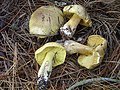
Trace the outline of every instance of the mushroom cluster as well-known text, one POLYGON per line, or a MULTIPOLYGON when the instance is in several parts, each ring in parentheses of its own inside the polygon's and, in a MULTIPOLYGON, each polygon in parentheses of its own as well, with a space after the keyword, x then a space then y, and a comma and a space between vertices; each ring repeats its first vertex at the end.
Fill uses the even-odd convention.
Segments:
POLYGON ((78 25, 79 24, 83 25, 87 27, 91 27, 92 26, 92 22, 87 12, 83 6, 81 5, 68 5, 63 8, 63 12, 58 8, 54 6, 42 6, 32 13, 29 24, 30 34, 34 34, 38 36, 40 38, 45 38, 49 36, 53 36, 57 34, 58 34, 59 30, 64 42, 59 43, 55 42, 49 42, 44 45, 37 50, 36 50, 35 54, 35 58, 38 64, 41 66, 38 72, 38 86, 39 90, 41 90, 45 88, 52 71, 52 67, 53 68, 64 63, 66 56, 66 52, 69 54, 79 53, 80 55, 78 58, 78 63, 82 66, 87 68, 88 69, 92 69, 98 65, 102 60, 105 54, 105 51, 107 47, 107 42, 104 38, 99 35, 93 35, 89 36, 87 41, 87 45, 84 45, 72 40, 69 39, 73 38, 73 36, 76 31, 76 29, 78 25), (68 18, 70 20, 63 25, 64 21, 64 17, 62 16, 66 16, 68 18))

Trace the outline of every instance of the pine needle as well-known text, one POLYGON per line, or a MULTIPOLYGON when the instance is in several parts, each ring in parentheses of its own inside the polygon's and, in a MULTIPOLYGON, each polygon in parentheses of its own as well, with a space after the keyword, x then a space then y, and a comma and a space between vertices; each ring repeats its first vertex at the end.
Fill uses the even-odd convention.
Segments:
POLYGON ((75 84, 71 86, 67 89, 65 90, 71 90, 75 88, 76 87, 89 83, 100 81, 108 81, 113 82, 120 83, 120 80, 108 78, 100 77, 102 78, 95 78, 79 81, 81 82, 76 82, 75 84))

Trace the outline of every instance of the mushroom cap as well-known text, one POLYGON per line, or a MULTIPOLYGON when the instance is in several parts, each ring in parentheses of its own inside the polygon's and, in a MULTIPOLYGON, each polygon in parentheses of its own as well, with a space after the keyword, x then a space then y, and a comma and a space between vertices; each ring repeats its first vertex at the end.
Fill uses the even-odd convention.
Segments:
POLYGON ((95 50, 95 51, 99 52, 99 53, 101 56, 102 58, 104 56, 106 48, 107 48, 107 43, 106 39, 105 39, 99 35, 93 35, 89 36, 87 41, 87 45, 94 48, 95 50))
POLYGON ((100 56, 98 52, 93 52, 93 54, 89 55, 85 56, 87 55, 80 55, 78 58, 78 63, 82 66, 88 69, 92 69, 97 66, 98 66, 101 61, 100 56))
POLYGON ((43 46, 38 49, 35 53, 35 57, 38 64, 41 65, 42 65, 42 61, 43 62, 46 55, 49 51, 53 51, 55 54, 55 55, 53 59, 54 60, 53 67, 57 66, 64 63, 66 55, 66 49, 65 51, 64 47, 59 44, 55 42, 50 42, 48 43, 47 43, 43 46))
POLYGON ((30 34, 34 34, 39 35, 40 38, 44 38, 48 36, 52 36, 57 34, 59 29, 62 25, 64 21, 63 16, 63 15, 62 11, 58 8, 54 6, 42 6, 35 11, 33 13, 31 16, 29 23, 30 34))
POLYGON ((80 18, 81 19, 80 24, 86 26, 91 26, 92 24, 92 22, 87 12, 83 6, 81 5, 67 5, 69 6, 65 6, 63 9, 63 13, 67 16, 69 17, 67 18, 71 18, 73 14, 77 14, 80 18))
POLYGON ((87 44, 88 46, 94 49, 94 50, 93 54, 85 56, 86 55, 80 55, 78 58, 78 63, 82 66, 87 68, 88 69, 92 69, 97 66, 101 63, 103 58, 105 54, 105 51, 107 47, 107 43, 106 39, 105 39, 99 35, 92 35, 88 37, 87 44))

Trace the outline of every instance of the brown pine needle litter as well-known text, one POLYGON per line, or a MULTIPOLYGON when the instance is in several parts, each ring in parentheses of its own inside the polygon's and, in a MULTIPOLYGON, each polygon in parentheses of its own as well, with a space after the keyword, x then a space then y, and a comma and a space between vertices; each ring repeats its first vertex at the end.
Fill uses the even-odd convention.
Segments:
POLYGON ((55 5, 59 8, 61 9, 65 6, 63 5, 76 4, 80 4, 84 6, 90 16, 93 23, 92 27, 87 28, 80 25, 78 26, 74 36, 76 41, 79 37, 81 39, 80 43, 85 44, 87 40, 88 36, 95 34, 101 35, 103 37, 108 41, 108 45, 105 56, 102 63, 97 67, 91 70, 88 70, 80 66, 77 62, 78 55, 67 55, 65 63, 53 69, 52 72, 47 88, 49 90, 66 90, 66 89, 70 90, 74 88, 73 90, 120 90, 120 0, 64 0, 57 0, 54 2, 55 0, 0 0, 0 90, 37 90, 37 73, 40 66, 37 64, 34 55, 35 50, 36 50, 41 46, 48 42, 60 40, 61 38, 60 34, 50 37, 44 39, 40 39, 34 36, 29 34, 29 30, 28 25, 31 14, 39 7, 45 5, 55 5), (76 86, 70 87, 75 84, 76 86))

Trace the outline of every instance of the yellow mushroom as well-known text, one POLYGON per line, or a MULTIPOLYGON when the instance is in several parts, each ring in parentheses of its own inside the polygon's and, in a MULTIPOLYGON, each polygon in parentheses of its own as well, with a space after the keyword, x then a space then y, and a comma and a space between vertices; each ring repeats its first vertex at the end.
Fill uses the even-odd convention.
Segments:
POLYGON ((91 26, 92 24, 92 22, 87 12, 83 6, 81 5, 67 5, 69 6, 65 6, 63 9, 63 11, 64 15, 65 15, 69 18, 71 19, 66 23, 63 25, 64 26, 60 28, 60 32, 63 38, 65 37, 66 38, 72 38, 72 37, 74 34, 79 23, 80 24, 86 26, 91 26))
POLYGON ((82 66, 88 69, 92 69, 99 65, 102 61, 103 58, 105 54, 105 51, 107 47, 107 42, 104 38, 99 35, 93 35, 89 36, 87 41, 87 45, 83 45, 79 43, 72 40, 67 40, 64 42, 64 46, 66 50, 69 54, 79 53, 80 55, 78 58, 78 63, 82 66))
POLYGON ((95 50, 93 52, 91 55, 86 55, 88 56, 84 55, 80 55, 78 58, 78 63, 82 66, 87 68, 88 69, 92 69, 99 65, 102 61, 103 58, 105 54, 105 51, 107 47, 107 42, 104 38, 99 35, 92 35, 88 37, 87 45, 95 50))
POLYGON ((48 36, 52 36, 57 34, 59 29, 63 23, 64 22, 63 15, 62 11, 58 8, 54 6, 42 6, 35 11, 33 13, 31 16, 29 23, 30 34, 34 34, 40 37, 41 38, 46 38, 48 36))
POLYGON ((81 44, 72 40, 67 40, 64 42, 64 46, 66 50, 69 54, 79 53, 80 55, 78 58, 78 63, 82 66, 88 68, 86 69, 91 69, 92 68, 99 63, 100 57, 99 53, 94 50, 93 48, 86 45, 81 44))
POLYGON ((38 64, 41 65, 41 66, 38 72, 38 81, 39 89, 41 90, 41 88, 42 88, 46 85, 48 80, 50 76, 52 71, 52 67, 55 67, 59 65, 64 63, 66 55, 66 51, 65 51, 64 47, 59 44, 55 42, 50 42, 48 43, 47 43, 43 46, 38 49, 35 53, 35 57, 38 64))

